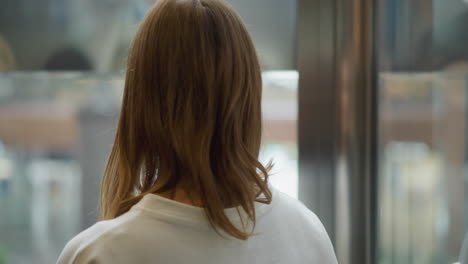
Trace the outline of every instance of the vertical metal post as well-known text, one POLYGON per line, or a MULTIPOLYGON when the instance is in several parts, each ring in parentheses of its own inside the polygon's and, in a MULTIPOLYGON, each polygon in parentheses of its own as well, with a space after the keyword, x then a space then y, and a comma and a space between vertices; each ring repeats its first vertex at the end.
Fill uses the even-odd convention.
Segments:
POLYGON ((335 228, 334 224, 335 212, 333 204, 335 199, 334 160, 334 148, 336 129, 335 115, 336 111, 335 76, 335 1, 325 0, 298 0, 298 27, 297 31, 298 53, 297 59, 299 75, 299 120, 298 125, 299 137, 299 199, 316 213, 322 221, 333 241, 335 236, 335 228))
POLYGON ((376 96, 373 29, 375 8, 372 0, 298 0, 298 68, 300 76, 299 81, 299 198, 316 213, 324 223, 334 243, 340 264, 361 264, 374 263, 376 243, 375 234, 376 172, 376 96))
POLYGON ((375 239, 376 195, 376 139, 376 93, 374 53, 374 47, 375 43, 373 34, 374 18, 375 9, 371 0, 337 0, 337 14, 336 75, 337 81, 336 86, 338 101, 337 107, 338 111, 337 118, 339 134, 337 140, 335 161, 337 186, 343 190, 337 193, 337 216, 336 221, 337 231, 337 251, 341 263, 373 263, 376 243, 375 239))

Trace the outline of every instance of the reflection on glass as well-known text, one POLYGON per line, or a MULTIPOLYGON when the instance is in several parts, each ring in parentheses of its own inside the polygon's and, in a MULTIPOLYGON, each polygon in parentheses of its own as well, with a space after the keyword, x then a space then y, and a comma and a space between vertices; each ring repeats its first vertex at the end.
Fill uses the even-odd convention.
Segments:
POLYGON ((465 168, 468 160, 466 135, 468 74, 468 33, 464 21, 468 21, 468 3, 461 0, 447 1, 436 0, 430 1, 421 1, 413 6, 403 1, 380 0, 382 19, 379 26, 383 30, 379 33, 381 56, 379 66, 379 178, 378 261, 383 264, 444 263, 455 263, 459 261, 463 240, 468 224, 468 181, 465 168), (403 30, 407 26, 412 30, 403 30))

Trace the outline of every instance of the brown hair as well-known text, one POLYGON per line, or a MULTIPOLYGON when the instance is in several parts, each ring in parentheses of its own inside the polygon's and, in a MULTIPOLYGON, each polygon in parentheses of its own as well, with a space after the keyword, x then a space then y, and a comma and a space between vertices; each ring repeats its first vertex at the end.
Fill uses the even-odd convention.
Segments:
POLYGON ((211 225, 217 232, 221 231, 240 239, 246 239, 253 234, 236 227, 225 214, 224 208, 240 205, 255 225, 255 212, 254 201, 270 203, 272 198, 267 182, 270 165, 265 168, 258 160, 261 137, 261 98, 262 90, 261 71, 253 43, 239 16, 223 0, 160 0, 149 12, 141 24, 130 48, 121 113, 115 140, 101 184, 101 219, 110 219, 125 213, 147 193, 162 193, 182 188, 192 197, 197 197, 201 204, 211 225))

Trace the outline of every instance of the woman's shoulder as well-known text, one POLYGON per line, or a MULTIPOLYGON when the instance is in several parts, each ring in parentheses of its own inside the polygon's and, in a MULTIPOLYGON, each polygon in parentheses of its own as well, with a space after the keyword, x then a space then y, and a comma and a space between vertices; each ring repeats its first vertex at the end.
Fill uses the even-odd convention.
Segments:
POLYGON ((280 191, 276 190, 275 192, 277 201, 276 202, 276 207, 279 213, 285 221, 293 221, 298 222, 294 224, 301 224, 302 227, 309 227, 309 230, 314 231, 323 235, 327 235, 325 229, 321 221, 317 215, 311 210, 303 204, 303 202, 280 191))
POLYGON ((294 216, 294 219, 300 219, 304 220, 304 218, 310 220, 312 225, 321 225, 320 221, 315 213, 304 205, 301 201, 277 189, 272 188, 274 196, 273 199, 276 207, 278 211, 280 211, 282 215, 289 215, 294 216))
POLYGON ((320 263, 336 263, 336 258, 332 243, 324 226, 319 218, 313 211, 308 208, 299 200, 277 190, 274 192, 276 195, 276 212, 275 214, 281 223, 282 226, 287 226, 290 236, 294 238, 294 240, 301 240, 300 244, 309 245, 314 245, 315 249, 314 253, 323 261, 320 263))
POLYGON ((57 264, 80 263, 82 262, 83 258, 89 257, 88 254, 93 251, 100 251, 100 249, 96 249, 97 246, 102 247, 109 243, 120 233, 126 230, 125 226, 130 225, 130 221, 134 218, 134 213, 131 211, 123 215, 110 220, 100 221, 76 235, 66 244, 59 257, 57 264))

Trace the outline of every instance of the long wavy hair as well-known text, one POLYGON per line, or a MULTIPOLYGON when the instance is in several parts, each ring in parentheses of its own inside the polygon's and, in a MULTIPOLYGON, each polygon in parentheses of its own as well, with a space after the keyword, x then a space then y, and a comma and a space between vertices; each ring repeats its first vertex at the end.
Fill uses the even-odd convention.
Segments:
POLYGON ((267 182, 270 165, 264 167, 258 160, 262 131, 261 122, 261 104, 262 88, 261 71, 253 43, 239 15, 222 0, 159 0, 144 18, 130 47, 121 112, 115 140, 101 184, 101 219, 112 219, 126 212, 146 194, 160 194, 182 189, 191 197, 200 201, 210 224, 218 233, 222 231, 231 236, 244 240, 255 234, 234 225, 225 213, 224 208, 239 206, 255 224, 255 202, 270 203, 272 198, 267 182))

